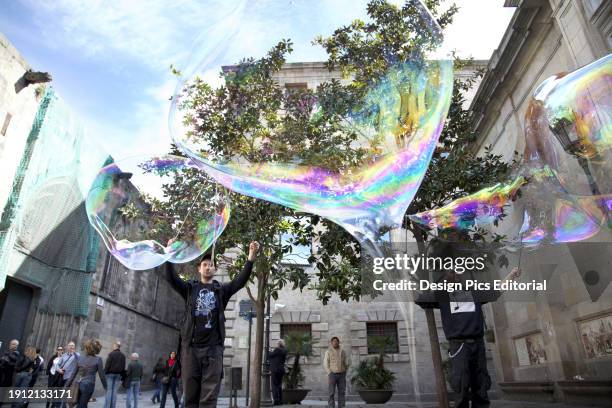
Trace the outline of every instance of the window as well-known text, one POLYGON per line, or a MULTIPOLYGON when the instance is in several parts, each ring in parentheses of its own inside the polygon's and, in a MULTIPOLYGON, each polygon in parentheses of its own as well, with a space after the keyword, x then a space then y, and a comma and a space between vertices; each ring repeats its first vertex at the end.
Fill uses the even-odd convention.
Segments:
POLYGON ((11 120, 12 116, 10 113, 7 113, 5 117, 3 125, 1 129, 0 133, 2 136, 6 136, 7 130, 11 120))
POLYGON ((389 354, 399 353, 397 322, 366 322, 367 334, 367 340, 368 354, 377 354, 378 352, 376 346, 372 340, 378 338, 382 338, 387 337, 391 339, 392 344, 387 344, 385 352, 389 354))
POLYGON ((312 337, 311 332, 311 323, 293 323, 289 324, 280 324, 280 332, 281 338, 283 338, 290 333, 307 334, 312 337))

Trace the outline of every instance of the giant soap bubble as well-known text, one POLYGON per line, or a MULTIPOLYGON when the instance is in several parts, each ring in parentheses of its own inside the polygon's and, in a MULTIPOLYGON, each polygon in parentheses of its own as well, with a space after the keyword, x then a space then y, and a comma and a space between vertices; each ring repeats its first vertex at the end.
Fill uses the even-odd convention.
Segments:
MULTIPOLYGON (((325 217, 342 226, 368 248, 376 251, 376 243, 384 229, 399 226, 425 174, 444 123, 451 99, 453 77, 451 55, 441 51, 442 35, 436 20, 420 1, 410 1, 405 7, 412 9, 410 38, 418 45, 400 54, 382 51, 375 56, 382 69, 368 77, 350 69, 342 79, 339 73, 321 69, 308 85, 291 83, 291 72, 310 73, 308 63, 289 65, 281 72, 283 62, 321 60, 327 57, 313 45, 312 41, 322 30, 318 22, 326 12, 310 6, 307 2, 262 9, 258 2, 241 3, 203 35, 203 50, 195 51, 197 63, 183 71, 171 108, 170 125, 174 143, 218 182, 236 192, 325 217), (278 42, 289 37, 291 42, 278 42)), ((346 24, 350 17, 342 16, 341 24, 346 24)))
POLYGON ((100 170, 90 189, 86 201, 87 214, 91 223, 99 233, 111 254, 129 269, 140 270, 153 268, 167 261, 175 263, 189 262, 204 253, 222 233, 229 220, 230 211, 229 198, 225 189, 212 181, 190 159, 169 155, 154 157, 136 157, 109 164, 100 170), (180 182, 185 179, 190 179, 189 185, 180 182), (170 194, 183 199, 169 199, 170 194))
POLYGON ((525 118, 525 133, 526 141, 525 156, 526 166, 533 167, 549 166, 568 193, 583 196, 592 196, 612 193, 612 179, 609 174, 612 169, 612 54, 570 73, 556 75, 544 81, 535 91, 525 118))
POLYGON ((577 242, 596 238, 599 232, 612 226, 609 217, 612 206, 612 194, 610 177, 612 145, 612 57, 608 56, 569 74, 556 75, 544 81, 535 91, 527 111, 525 121, 525 144, 524 159, 520 166, 510 177, 508 182, 498 184, 452 202, 442 207, 410 216, 411 220, 434 233, 448 229, 456 229, 478 235, 490 234, 490 238, 514 247, 536 248, 542 244, 577 242))

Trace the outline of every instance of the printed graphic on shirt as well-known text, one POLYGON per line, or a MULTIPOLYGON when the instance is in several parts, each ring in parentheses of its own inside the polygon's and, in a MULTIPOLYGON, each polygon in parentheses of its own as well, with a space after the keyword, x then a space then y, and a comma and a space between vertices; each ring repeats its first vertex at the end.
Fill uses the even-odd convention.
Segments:
POLYGON ((449 294, 450 300, 450 310, 451 314, 462 313, 475 312, 475 304, 471 292, 467 291, 456 291, 456 292, 449 294))
POLYGON ((212 316, 212 312, 216 307, 216 300, 214 292, 206 288, 202 288, 199 292, 196 302, 195 309, 195 316, 201 316, 206 318, 207 322, 204 328, 212 328, 211 323, 212 316))

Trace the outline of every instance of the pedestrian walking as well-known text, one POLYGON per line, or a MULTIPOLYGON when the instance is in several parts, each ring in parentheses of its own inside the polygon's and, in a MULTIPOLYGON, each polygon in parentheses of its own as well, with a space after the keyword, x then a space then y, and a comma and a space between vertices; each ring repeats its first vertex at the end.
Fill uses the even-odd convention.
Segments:
POLYGON ((345 408, 346 378, 346 374, 350 365, 350 361, 346 353, 340 346, 340 341, 338 337, 334 336, 330 342, 330 346, 326 352, 324 358, 324 367, 328 376, 328 408, 335 408, 335 393, 337 388, 338 394, 338 408, 345 408))
POLYGON ((179 401, 177 393, 177 388, 178 380, 181 375, 180 363, 177 358, 176 352, 172 351, 166 363, 162 379, 162 390, 160 408, 164 408, 168 392, 170 391, 174 402, 174 407, 178 408, 179 404, 179 401))
POLYGON ((270 352, 268 357, 270 364, 272 387, 272 392, 274 405, 282 405, 282 388, 283 378, 285 374, 285 364, 287 353, 283 340, 279 340, 276 347, 270 352))
POLYGON ((0 406, 2 406, 2 400, 4 399, 3 390, 13 385, 13 380, 16 364, 21 360, 22 356, 18 349, 19 345, 19 341, 15 339, 10 341, 8 349, 0 358, 0 387, 3 387, 0 390, 0 406))
POLYGON ((121 378, 125 371, 126 361, 126 357, 121 351, 121 342, 117 340, 113 346, 113 350, 107 357, 104 370, 108 381, 108 385, 105 397, 104 408, 115 408, 116 404, 118 389, 121 382, 121 378))
MULTIPOLYGON (((36 358, 36 349, 29 345, 26 349, 24 354, 20 360, 15 366, 15 379, 14 388, 28 388, 32 375, 34 368, 34 362, 36 358)), ((12 404, 12 408, 16 408, 22 407, 27 403, 25 398, 23 402, 16 402, 12 404)))
POLYGON ((138 402, 140 394, 140 389, 141 381, 143 373, 143 366, 139 361, 139 357, 138 353, 132 353, 130 357, 130 362, 128 366, 126 376, 125 383, 127 384, 126 397, 126 408, 132 408, 132 399, 134 408, 138 408, 138 402))
MULTIPOLYGON (((62 356, 60 360, 60 365, 58 369, 58 372, 60 376, 59 387, 63 387, 66 386, 69 379, 73 377, 78 367, 78 361, 81 355, 76 351, 76 347, 75 342, 71 341, 65 346, 65 351, 62 356)), ((55 407, 57 406, 66 407, 66 401, 61 403, 54 403, 51 405, 55 407)))
POLYGON ((153 369, 152 379, 155 385, 155 390, 154 394, 151 399, 153 404, 161 402, 162 380, 165 370, 165 365, 164 360, 161 356, 153 369))
POLYGON ((87 408, 88 403, 92 396, 95 388, 96 375, 97 373, 105 390, 107 387, 107 382, 104 372, 102 359, 98 356, 102 347, 100 342, 95 339, 89 339, 84 342, 83 347, 86 355, 78 359, 77 364, 77 368, 67 382, 65 386, 76 392, 77 408, 87 408))
POLYGON ((36 383, 40 374, 41 371, 43 371, 44 363, 44 359, 41 355, 40 353, 41 349, 40 348, 36 348, 36 357, 34 361, 34 367, 32 372, 31 379, 29 383, 29 387, 33 387, 36 383))
MULTIPOLYGON (((61 380, 61 377, 58 371, 60 367, 60 361, 64 350, 62 346, 58 346, 56 349, 56 353, 51 357, 49 359, 46 370, 47 378, 47 384, 49 388, 58 387, 61 380)), ((46 408, 50 408, 49 407, 52 403, 48 400, 46 404, 46 408)))

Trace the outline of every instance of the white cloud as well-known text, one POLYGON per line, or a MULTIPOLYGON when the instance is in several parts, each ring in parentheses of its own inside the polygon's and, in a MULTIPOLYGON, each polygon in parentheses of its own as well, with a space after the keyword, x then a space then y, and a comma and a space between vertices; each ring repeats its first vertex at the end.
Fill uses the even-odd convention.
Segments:
POLYGON ((116 0, 104 1, 60 0, 52 2, 41 2, 33 0, 24 0, 49 47, 58 48, 67 47, 86 57, 113 63, 117 56, 130 58, 156 69, 167 69, 168 65, 186 57, 185 50, 189 49, 194 35, 212 21, 227 12, 228 6, 218 0, 210 0, 204 3, 196 0, 183 0, 170 3, 166 0, 134 0, 128 1, 116 0))
MULTIPOLYGON (((227 16, 240 2, 217 0, 180 0, 172 2, 165 0, 90 0, 59 0, 52 2, 22 0, 28 8, 37 29, 32 31, 41 36, 46 46, 55 49, 66 49, 75 54, 74 61, 88 60, 113 73, 129 68, 131 75, 138 75, 139 67, 148 67, 154 74, 139 95, 120 95, 115 104, 122 103, 126 113, 111 123, 102 123, 101 119, 87 113, 79 112, 87 125, 116 158, 146 150, 166 151, 170 142, 167 120, 170 103, 168 98, 173 92, 177 81, 169 76, 168 66, 175 62, 180 70, 186 68, 189 60, 200 62, 202 57, 208 57, 202 76, 218 83, 219 65, 234 63, 243 56, 260 56, 281 38, 292 36, 297 47, 292 61, 322 59, 325 55, 308 45, 316 34, 330 35, 333 29, 356 18, 365 18, 366 0, 313 1, 309 0, 245 0, 247 8, 243 16, 227 16)), ((457 49, 462 56, 472 55, 476 58, 488 58, 498 44, 514 9, 503 8, 503 0, 453 0, 462 8, 446 35, 451 48, 457 49)))

